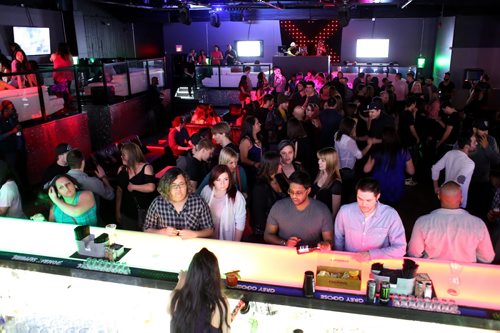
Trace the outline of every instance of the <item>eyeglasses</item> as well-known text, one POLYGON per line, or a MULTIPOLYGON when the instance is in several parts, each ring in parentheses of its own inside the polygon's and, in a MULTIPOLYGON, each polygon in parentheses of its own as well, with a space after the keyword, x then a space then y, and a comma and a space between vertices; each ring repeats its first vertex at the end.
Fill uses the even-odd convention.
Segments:
POLYGON ((181 183, 177 184, 173 184, 171 185, 171 189, 176 190, 178 190, 182 188, 184 188, 188 185, 185 183, 181 183))

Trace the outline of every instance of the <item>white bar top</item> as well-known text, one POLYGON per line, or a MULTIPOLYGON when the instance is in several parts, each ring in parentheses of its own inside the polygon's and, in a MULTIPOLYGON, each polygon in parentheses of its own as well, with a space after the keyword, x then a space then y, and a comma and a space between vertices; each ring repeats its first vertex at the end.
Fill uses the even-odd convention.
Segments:
MULTIPOLYGON (((316 271, 317 266, 331 266, 362 269, 362 289, 358 291, 339 289, 326 289, 331 291, 356 294, 364 294, 372 262, 368 261, 361 263, 353 260, 350 253, 329 251, 298 255, 294 249, 280 246, 201 239, 182 240, 178 237, 168 237, 163 235, 117 230, 117 242, 132 250, 121 259, 131 267, 170 272, 176 272, 187 269, 193 255, 204 247, 215 253, 219 261, 221 273, 239 269, 242 281, 302 288, 304 272, 308 270, 316 271)), ((428 273, 433 282, 436 293, 439 298, 454 299, 458 305, 489 309, 500 310, 500 266, 481 264, 462 264, 460 295, 453 297, 448 294, 449 262, 444 261, 412 258, 420 265, 418 272, 428 273)), ((77 250, 73 232, 75 225, 4 218, 0 218, 0 251, 39 255, 60 258, 67 258, 77 250)), ((403 259, 375 260, 384 263, 385 268, 402 268, 403 259)), ((91 227, 91 231, 96 237, 106 230, 103 228, 91 227)))

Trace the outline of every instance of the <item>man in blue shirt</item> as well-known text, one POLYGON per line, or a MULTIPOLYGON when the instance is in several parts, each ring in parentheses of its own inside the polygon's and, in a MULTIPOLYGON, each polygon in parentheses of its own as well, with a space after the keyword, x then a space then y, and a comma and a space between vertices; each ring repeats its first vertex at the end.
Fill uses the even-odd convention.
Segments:
POLYGON ((364 178, 359 181, 356 187, 357 198, 357 202, 345 205, 341 207, 336 217, 335 224, 335 240, 334 244, 335 250, 351 252, 357 252, 355 258, 360 261, 383 258, 399 258, 404 256, 406 251, 406 242, 404 226, 396 210, 391 207, 378 202, 380 195, 380 186, 378 182, 371 178, 364 178))

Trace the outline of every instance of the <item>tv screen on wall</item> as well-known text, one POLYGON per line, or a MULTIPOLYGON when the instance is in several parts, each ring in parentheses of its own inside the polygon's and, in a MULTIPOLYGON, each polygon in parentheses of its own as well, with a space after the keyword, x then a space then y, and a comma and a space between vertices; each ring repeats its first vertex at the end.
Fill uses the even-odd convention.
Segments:
POLYGON ((50 33, 49 28, 39 27, 13 27, 14 42, 18 43, 27 55, 43 55, 51 53, 50 42, 50 33))
POLYGON ((263 55, 263 42, 261 41, 236 41, 236 51, 239 57, 262 57, 263 55))
POLYGON ((389 39, 357 39, 356 50, 356 58, 389 58, 389 39))

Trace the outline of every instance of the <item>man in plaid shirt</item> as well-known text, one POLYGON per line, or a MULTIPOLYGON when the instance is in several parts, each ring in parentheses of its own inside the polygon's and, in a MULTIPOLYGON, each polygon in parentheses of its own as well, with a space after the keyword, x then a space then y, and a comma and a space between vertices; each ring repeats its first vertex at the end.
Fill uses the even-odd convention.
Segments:
POLYGON ((208 238, 212 236, 214 230, 214 226, 209 208, 203 199, 198 194, 189 192, 190 183, 189 178, 185 172, 178 168, 170 168, 161 179, 158 186, 158 191, 161 195, 154 199, 149 208, 143 228, 145 232, 159 233, 169 236, 179 236, 183 239, 196 238, 208 238))

